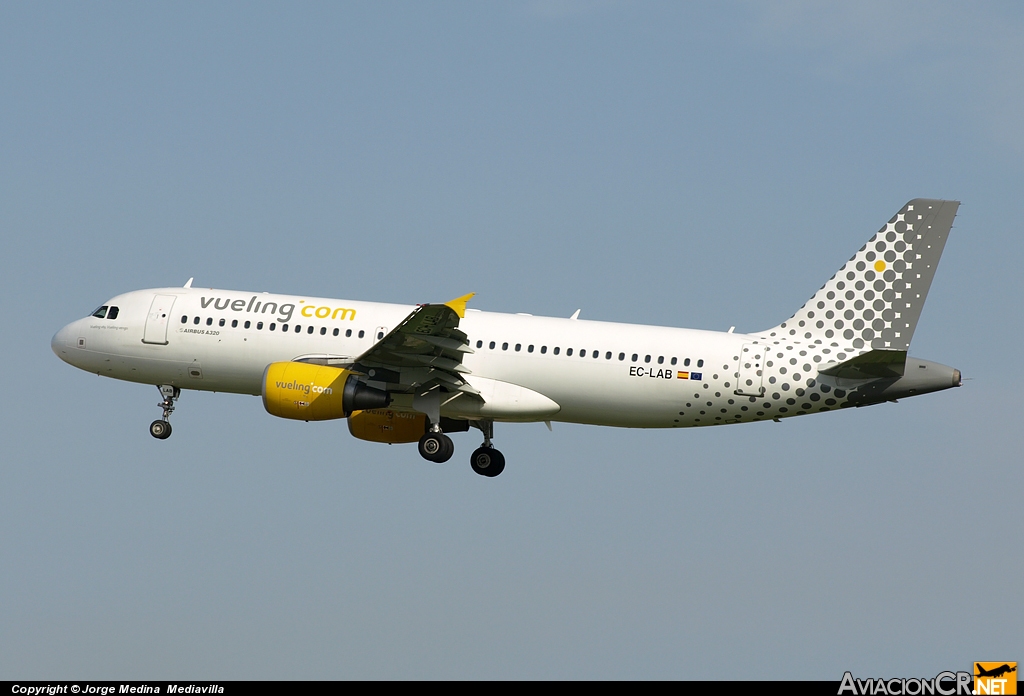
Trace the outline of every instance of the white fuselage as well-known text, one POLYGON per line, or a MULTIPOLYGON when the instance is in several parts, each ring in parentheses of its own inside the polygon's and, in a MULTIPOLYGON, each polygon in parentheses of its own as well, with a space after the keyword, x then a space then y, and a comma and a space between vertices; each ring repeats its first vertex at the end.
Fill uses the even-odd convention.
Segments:
MULTIPOLYGON (((474 352, 463 357, 471 380, 478 377, 525 387, 554 401, 559 409, 533 419, 631 427, 686 427, 756 419, 745 398, 733 394, 741 346, 755 338, 738 334, 468 310, 460 324, 474 352)), ((354 360, 409 314, 414 306, 195 288, 165 288, 132 292, 113 298, 106 304, 120 308, 116 319, 88 317, 69 324, 53 338, 53 350, 66 362, 102 376, 149 384, 169 384, 188 389, 260 395, 266 365, 313 355, 354 360), (150 316, 156 297, 165 297, 166 317, 150 316)))

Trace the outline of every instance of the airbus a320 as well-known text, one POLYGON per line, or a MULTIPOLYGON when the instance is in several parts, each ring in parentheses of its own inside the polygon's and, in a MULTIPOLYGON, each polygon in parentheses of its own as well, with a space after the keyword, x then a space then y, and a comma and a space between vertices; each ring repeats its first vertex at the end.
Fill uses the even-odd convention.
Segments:
POLYGON ((52 349, 64 362, 97 375, 157 386, 163 415, 149 426, 152 437, 165 440, 171 433, 170 417, 183 389, 258 395, 273 416, 304 421, 345 419, 354 437, 381 443, 418 443, 419 455, 432 462, 449 461, 455 448, 448 433, 479 429, 484 440, 469 458, 475 473, 495 477, 505 469, 504 457, 493 445, 494 423, 555 421, 634 428, 685 428, 772 420, 886 402, 962 385, 958 369, 907 356, 911 341, 959 204, 954 201, 916 199, 906 204, 788 320, 762 331, 735 333, 581 320, 498 313, 467 309, 472 293, 448 302, 415 306, 251 292, 183 287, 139 290, 116 296, 88 315, 61 328, 52 339, 52 349))

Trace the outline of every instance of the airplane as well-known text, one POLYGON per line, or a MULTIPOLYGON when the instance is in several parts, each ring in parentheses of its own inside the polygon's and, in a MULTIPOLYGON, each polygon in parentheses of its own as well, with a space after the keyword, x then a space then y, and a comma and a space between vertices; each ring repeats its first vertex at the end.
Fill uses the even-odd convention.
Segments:
POLYGON ((1010 665, 1005 663, 998 667, 988 670, 981 667, 980 664, 976 663, 977 672, 976 677, 990 677, 997 678, 1009 673, 1016 671, 1016 666, 1011 667, 1010 665))
POLYGON ((438 463, 450 460, 455 448, 448 433, 480 429, 484 442, 470 457, 473 471, 492 478, 504 470, 505 458, 492 444, 494 422, 564 422, 635 428, 684 428, 755 422, 876 404, 961 386, 960 370, 908 356, 911 340, 959 205, 957 201, 914 199, 905 205, 789 319, 769 329, 745 334, 582 320, 578 311, 568 318, 485 312, 466 307, 472 293, 445 303, 404 305, 192 287, 192 278, 182 287, 139 290, 113 297, 88 316, 62 327, 52 338, 51 349, 66 363, 99 375, 158 387, 162 417, 149 425, 152 437, 165 440, 172 433, 169 418, 183 389, 260 395, 266 410, 277 417, 306 421, 346 419, 352 436, 377 443, 417 443, 420 456, 438 463))

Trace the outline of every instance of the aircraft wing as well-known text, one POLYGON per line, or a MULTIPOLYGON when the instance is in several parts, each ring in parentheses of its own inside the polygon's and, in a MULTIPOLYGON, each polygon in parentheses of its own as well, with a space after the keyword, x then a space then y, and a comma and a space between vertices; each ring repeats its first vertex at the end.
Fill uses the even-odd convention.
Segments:
POLYGON ((462 376, 471 372, 461 364, 465 354, 474 352, 469 346, 466 334, 458 329, 459 321, 464 317, 466 304, 474 292, 446 303, 420 305, 395 328, 354 361, 352 369, 366 375, 372 383, 381 383, 389 392, 412 393, 427 388, 440 387, 449 392, 459 392, 478 397, 480 393, 466 382, 462 376))

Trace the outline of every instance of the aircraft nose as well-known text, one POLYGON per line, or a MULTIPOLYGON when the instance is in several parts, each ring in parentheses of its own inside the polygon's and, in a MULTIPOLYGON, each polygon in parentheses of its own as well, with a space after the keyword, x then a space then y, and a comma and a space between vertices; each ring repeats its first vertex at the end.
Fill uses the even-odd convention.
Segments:
POLYGON ((66 362, 68 361, 68 349, 70 345, 73 324, 69 324, 56 332, 51 340, 51 348, 57 356, 66 362))

